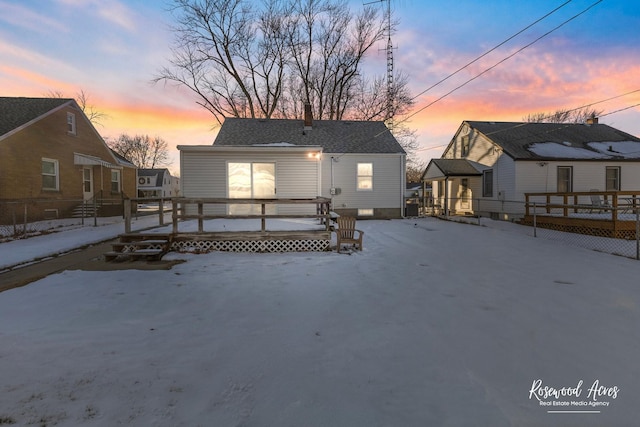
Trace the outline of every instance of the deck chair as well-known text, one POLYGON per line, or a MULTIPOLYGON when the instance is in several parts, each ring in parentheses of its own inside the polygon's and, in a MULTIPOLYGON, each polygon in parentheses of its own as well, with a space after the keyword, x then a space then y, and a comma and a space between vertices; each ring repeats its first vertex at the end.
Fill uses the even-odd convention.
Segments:
POLYGON ((362 241, 364 232, 355 228, 356 224, 356 219, 352 217, 341 216, 336 219, 338 227, 335 231, 337 238, 337 251, 340 252, 342 244, 351 244, 353 248, 362 251, 362 241))
MULTIPOLYGON (((607 208, 608 208, 612 207, 607 202, 603 201, 600 195, 598 194, 593 194, 590 196, 591 200, 591 205, 590 212, 601 212, 607 208)), ((597 192, 600 190, 595 189, 591 189, 590 192, 597 192)))

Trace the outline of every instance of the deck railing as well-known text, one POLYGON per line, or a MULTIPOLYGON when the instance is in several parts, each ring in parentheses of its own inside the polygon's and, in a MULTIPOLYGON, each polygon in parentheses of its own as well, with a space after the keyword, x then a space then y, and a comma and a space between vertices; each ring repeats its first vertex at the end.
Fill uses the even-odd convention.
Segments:
MULTIPOLYGON (((327 231, 330 230, 332 214, 331 209, 331 199, 322 197, 315 198, 258 199, 214 198, 170 198, 172 205, 172 233, 179 233, 179 223, 188 220, 197 220, 199 233, 204 233, 204 220, 221 219, 260 219, 262 232, 266 232, 266 223, 268 219, 316 218, 323 221, 327 231), (315 213, 311 214, 298 214, 294 213, 280 214, 268 213, 267 205, 295 205, 302 206, 306 205, 313 206, 315 213), (260 207, 260 213, 236 214, 229 214, 228 205, 252 205, 260 207), (224 214, 216 213, 205 213, 209 210, 225 212, 224 214), (206 209, 211 207, 218 207, 218 209, 206 209)), ((131 202, 150 201, 149 197, 144 199, 131 199, 125 200, 125 233, 131 233, 131 202)), ((162 201, 159 205, 159 225, 164 225, 163 219, 164 213, 162 201)))
POLYGON ((563 217, 570 217, 572 214, 583 213, 605 212, 611 215, 611 221, 615 222, 619 220, 619 215, 623 213, 631 213, 636 211, 640 206, 640 191, 591 191, 587 192, 553 193, 548 192, 542 193, 525 193, 525 215, 530 216, 532 207, 536 206, 536 209, 543 209, 546 214, 559 214, 563 217))

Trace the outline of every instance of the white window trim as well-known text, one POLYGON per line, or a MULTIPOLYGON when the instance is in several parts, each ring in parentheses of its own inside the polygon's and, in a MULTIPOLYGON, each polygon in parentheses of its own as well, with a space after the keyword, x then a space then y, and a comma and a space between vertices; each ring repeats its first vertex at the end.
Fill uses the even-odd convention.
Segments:
POLYGON ((356 191, 370 192, 374 190, 374 167, 373 162, 358 162, 356 165, 356 191), (371 165, 371 175, 359 175, 358 173, 359 165, 371 165), (370 177, 371 183, 371 187, 369 188, 361 188, 359 182, 360 177, 370 177))
POLYGON ((58 160, 54 159, 46 158, 41 158, 41 166, 43 162, 48 162, 53 163, 54 167, 54 174, 46 174, 41 171, 41 176, 53 176, 55 179, 55 188, 49 187, 45 187, 43 181, 42 186, 42 190, 47 191, 59 191, 59 164, 58 160))
POLYGON ((122 188, 121 179, 121 171, 116 169, 112 169, 111 172, 111 193, 113 193, 117 194, 121 193, 122 188), (117 188, 118 186, 117 192, 113 190, 113 182, 117 182, 117 188), (114 173, 116 173, 117 179, 117 181, 113 180, 114 173))
POLYGON ((493 185, 493 169, 488 169, 483 171, 482 183, 483 189, 482 187, 483 192, 482 193, 483 197, 492 197, 494 196, 493 185), (491 191, 486 191, 488 186, 489 187, 491 191), (488 179, 487 175, 491 175, 490 179, 488 179))
POLYGON ((76 117, 74 113, 68 112, 67 113, 67 133, 72 135, 76 135, 77 134, 76 123, 76 117))
POLYGON ((621 167, 619 166, 607 166, 605 169, 605 190, 608 191, 620 191, 621 189, 621 167), (609 182, 609 179, 608 174, 609 170, 615 170, 616 172, 616 186, 617 188, 610 189, 608 186, 609 182))
POLYGON ((372 208, 359 208, 357 212, 358 217, 374 216, 374 209, 372 208))

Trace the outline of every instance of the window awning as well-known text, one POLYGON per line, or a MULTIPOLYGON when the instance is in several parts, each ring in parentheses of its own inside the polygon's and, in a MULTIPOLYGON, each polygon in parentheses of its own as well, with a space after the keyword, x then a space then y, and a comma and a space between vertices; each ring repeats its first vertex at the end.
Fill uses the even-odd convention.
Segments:
POLYGON ((82 165, 93 166, 97 165, 106 167, 114 169, 122 169, 122 166, 117 165, 106 161, 98 157, 93 156, 79 153, 74 153, 74 165, 82 165))

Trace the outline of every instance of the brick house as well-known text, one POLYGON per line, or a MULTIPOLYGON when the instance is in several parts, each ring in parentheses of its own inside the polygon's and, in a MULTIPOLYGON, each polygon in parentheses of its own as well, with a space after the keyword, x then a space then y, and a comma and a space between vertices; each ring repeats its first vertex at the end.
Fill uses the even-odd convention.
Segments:
POLYGON ((20 218, 27 209, 29 221, 50 218, 70 217, 76 207, 87 200, 100 206, 99 215, 117 215, 122 213, 122 198, 136 196, 136 167, 110 149, 78 105, 73 99, 45 98, 0 97, 0 223, 9 223, 18 210, 20 218))

